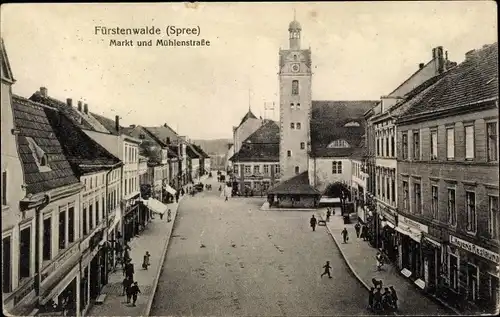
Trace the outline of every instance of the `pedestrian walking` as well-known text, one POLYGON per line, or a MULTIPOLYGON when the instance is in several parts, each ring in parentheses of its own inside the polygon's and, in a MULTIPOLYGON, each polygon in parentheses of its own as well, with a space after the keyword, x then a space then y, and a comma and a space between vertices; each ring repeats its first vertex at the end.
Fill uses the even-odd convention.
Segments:
POLYGON ((126 266, 126 276, 130 278, 132 280, 133 280, 133 276, 135 272, 134 270, 134 266, 132 262, 130 260, 129 262, 126 266))
POLYGON ((143 258, 143 263, 142 265, 143 269, 147 270, 149 265, 150 265, 150 255, 148 251, 147 250, 143 258))
POLYGON ((369 309, 373 309, 373 304, 375 288, 373 287, 371 287, 369 291, 369 297, 368 301, 369 299, 368 307, 369 309))
POLYGON ((228 201, 228 196, 226 194, 225 199, 225 201, 228 201))
POLYGON ((133 286, 131 288, 131 293, 133 302, 132 304, 135 308, 136 304, 138 293, 142 293, 141 292, 138 286, 137 282, 134 282, 133 286))
POLYGON ((377 288, 375 291, 373 301, 373 307, 375 311, 381 311, 382 307, 381 303, 382 299, 382 295, 380 291, 381 290, 377 288))
POLYGON ((355 226, 354 225, 357 237, 358 238, 360 238, 360 231, 361 227, 359 222, 357 222, 355 226))
POLYGON ((310 220, 310 226, 311 226, 313 231, 315 231, 316 223, 317 225, 317 220, 313 214, 310 220))
POLYGON ((348 234, 348 232, 346 228, 344 226, 344 228, 341 233, 343 238, 343 243, 347 243, 348 239, 349 239, 348 234))
POLYGON ((321 275, 321 277, 326 274, 327 274, 329 278, 333 278, 331 277, 330 268, 331 270, 330 262, 328 261, 325 262, 327 263, 323 266, 324 270, 324 271, 321 275))
POLYGON ((326 221, 329 222, 331 214, 330 208, 327 209, 326 217, 326 221))
POLYGON ((381 253, 379 252, 378 251, 376 255, 377 271, 380 271, 382 269, 383 265, 383 258, 381 253))
POLYGON ((397 294, 393 286, 390 286, 389 288, 392 296, 393 306, 394 304, 394 308, 397 312, 398 308, 398 299, 397 294))
POLYGON ((160 213, 160 218, 162 221, 163 217, 163 213, 160 213))
POLYGON ((171 222, 172 219, 171 218, 172 214, 171 216, 171 209, 168 209, 167 216, 167 222, 171 222))
POLYGON ((123 284, 122 296, 125 296, 127 293, 127 291, 131 285, 131 281, 132 282, 128 277, 126 277, 123 279, 122 286, 123 284))

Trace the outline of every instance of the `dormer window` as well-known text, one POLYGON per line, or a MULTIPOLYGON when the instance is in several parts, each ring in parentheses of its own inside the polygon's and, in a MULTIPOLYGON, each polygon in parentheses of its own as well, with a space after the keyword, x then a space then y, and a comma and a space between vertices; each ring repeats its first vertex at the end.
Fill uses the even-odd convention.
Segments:
POLYGON ((34 139, 30 137, 26 137, 27 142, 30 149, 35 160, 35 162, 38 167, 40 172, 46 172, 51 171, 51 169, 49 165, 49 160, 48 156, 42 148, 36 143, 34 139))
POLYGON ((346 127, 360 127, 360 124, 359 123, 355 121, 352 121, 347 123, 343 126, 346 127))
POLYGON ((328 146, 328 148, 349 148, 350 146, 348 142, 342 139, 341 139, 331 142, 328 146))
POLYGON ((141 139, 145 139, 145 135, 144 134, 140 134, 139 138, 141 139))

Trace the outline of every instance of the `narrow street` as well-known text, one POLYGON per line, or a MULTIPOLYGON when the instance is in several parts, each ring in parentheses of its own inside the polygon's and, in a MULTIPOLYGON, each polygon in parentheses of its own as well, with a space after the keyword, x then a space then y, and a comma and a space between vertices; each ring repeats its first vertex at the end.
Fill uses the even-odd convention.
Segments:
POLYGON ((226 202, 219 195, 218 184, 213 183, 213 191, 205 191, 193 197, 186 197, 180 205, 171 241, 152 307, 150 315, 271 315, 276 316, 299 315, 354 315, 367 314, 367 292, 349 270, 325 227, 318 227, 316 232, 312 232, 308 224, 312 212, 300 211, 259 211, 264 198, 233 198, 226 202), (331 262, 333 279, 319 277, 326 260, 331 262))

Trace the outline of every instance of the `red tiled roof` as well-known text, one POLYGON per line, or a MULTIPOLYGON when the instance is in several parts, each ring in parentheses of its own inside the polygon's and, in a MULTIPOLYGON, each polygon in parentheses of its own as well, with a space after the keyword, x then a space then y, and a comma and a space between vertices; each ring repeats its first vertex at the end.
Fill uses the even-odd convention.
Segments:
POLYGON ((278 184, 269 190, 267 194, 288 194, 309 195, 321 195, 321 193, 309 184, 308 170, 304 172, 293 177, 278 184))
POLYGON ((34 194, 73 184, 79 183, 78 179, 74 173, 70 164, 64 153, 63 147, 57 137, 57 132, 51 124, 46 113, 53 111, 42 105, 19 96, 13 95, 12 102, 14 125, 19 132, 17 139, 20 156, 23 167, 24 179, 26 186, 26 190, 28 194, 34 194), (28 138, 33 139, 37 146, 47 155, 49 170, 41 172, 29 143, 28 138))
POLYGON ((397 121, 402 121, 418 115, 467 105, 482 101, 498 99, 498 43, 494 43, 474 52, 472 56, 457 66, 449 70, 439 77, 437 81, 425 89, 421 90, 410 98, 406 98, 406 103, 411 102, 411 105, 397 121))
POLYGON ((311 135, 311 157, 344 157, 351 156, 362 144, 365 127, 364 113, 375 106, 380 101, 312 101, 312 114, 310 123, 311 135), (331 142, 342 139, 349 143, 350 148, 327 148, 331 142), (360 125, 358 126, 345 127, 344 124, 355 121, 360 125))

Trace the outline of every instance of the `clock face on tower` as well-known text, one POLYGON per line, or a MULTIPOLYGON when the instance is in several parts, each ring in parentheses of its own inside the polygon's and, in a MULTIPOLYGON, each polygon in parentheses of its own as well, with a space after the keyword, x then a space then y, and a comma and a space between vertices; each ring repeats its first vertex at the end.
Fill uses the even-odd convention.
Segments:
POLYGON ((298 63, 295 63, 291 65, 291 68, 292 72, 296 73, 297 72, 300 70, 300 67, 298 63))

